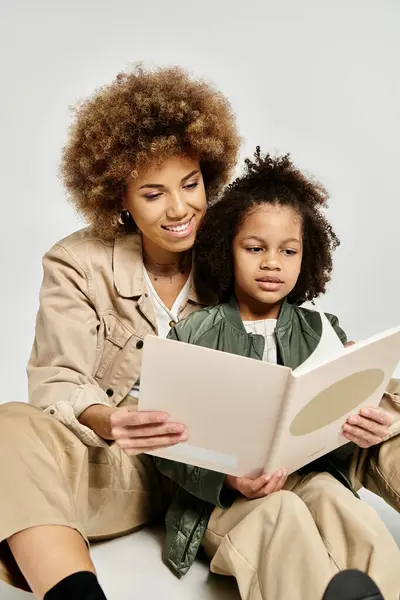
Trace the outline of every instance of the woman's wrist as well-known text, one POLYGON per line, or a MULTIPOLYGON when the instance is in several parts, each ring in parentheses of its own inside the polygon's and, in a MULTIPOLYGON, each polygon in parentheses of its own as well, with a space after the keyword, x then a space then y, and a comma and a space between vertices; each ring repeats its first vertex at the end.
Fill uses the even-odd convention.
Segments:
POLYGON ((118 408, 106 406, 101 404, 94 404, 89 407, 79 415, 78 421, 83 425, 94 431, 98 436, 106 440, 112 440, 110 417, 118 408))

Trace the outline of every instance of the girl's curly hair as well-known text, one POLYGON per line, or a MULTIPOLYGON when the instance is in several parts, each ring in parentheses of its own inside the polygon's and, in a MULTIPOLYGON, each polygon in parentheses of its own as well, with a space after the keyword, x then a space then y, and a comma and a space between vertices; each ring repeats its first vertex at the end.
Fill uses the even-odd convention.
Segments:
POLYGON ((146 70, 138 64, 130 72, 120 73, 112 83, 97 90, 95 94, 77 106, 68 142, 63 151, 60 173, 64 184, 76 209, 83 215, 96 233, 106 239, 128 230, 117 223, 123 196, 129 176, 135 177, 141 171, 174 155, 186 155, 199 159, 209 201, 215 199, 229 179, 237 160, 240 140, 236 127, 235 118, 228 100, 211 84, 191 78, 182 68, 158 68, 154 70, 146 70))
POLYGON ((196 285, 200 286, 206 283, 218 297, 220 302, 225 302, 232 294, 234 289, 232 243, 244 219, 249 212, 266 203, 289 207, 301 217, 303 236, 303 255, 301 272, 296 285, 288 298, 291 303, 298 304, 311 300, 324 293, 332 271, 332 251, 341 243, 330 225, 320 210, 327 207, 328 194, 323 186, 299 171, 291 161, 289 154, 279 157, 272 157, 269 153, 262 157, 257 146, 254 161, 246 158, 244 174, 227 187, 221 199, 208 209, 199 231, 195 247, 195 271, 196 285))

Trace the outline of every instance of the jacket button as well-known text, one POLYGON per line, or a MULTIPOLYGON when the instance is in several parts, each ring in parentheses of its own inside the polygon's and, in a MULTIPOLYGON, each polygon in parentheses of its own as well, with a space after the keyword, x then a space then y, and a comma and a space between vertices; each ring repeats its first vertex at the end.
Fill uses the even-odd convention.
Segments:
POLYGON ((49 414, 51 415, 55 415, 55 411, 56 412, 54 409, 50 409, 49 414))
POLYGON ((173 320, 172 319, 169 323, 169 327, 171 328, 175 326, 176 324, 177 323, 173 320))
POLYGON ((113 390, 109 388, 109 389, 106 390, 106 393, 108 397, 112 397, 114 393, 114 391, 113 390))
POLYGON ((145 343, 141 340, 139 340, 136 344, 136 348, 138 349, 142 349, 144 344, 145 343))

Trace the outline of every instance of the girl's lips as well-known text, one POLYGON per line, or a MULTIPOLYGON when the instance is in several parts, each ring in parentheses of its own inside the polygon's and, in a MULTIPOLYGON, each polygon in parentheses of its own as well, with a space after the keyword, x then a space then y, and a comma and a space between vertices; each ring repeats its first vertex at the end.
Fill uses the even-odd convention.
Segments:
POLYGON ((259 286, 262 290, 271 292, 275 292, 280 290, 283 284, 283 282, 279 280, 272 281, 267 278, 262 278, 264 279, 258 279, 257 282, 259 286))
POLYGON ((259 282, 265 282, 274 283, 278 283, 282 284, 283 282, 278 277, 266 276, 258 279, 256 280, 259 282))
POLYGON ((190 220, 186 221, 186 222, 176 226, 163 226, 164 231, 166 231, 170 236, 180 238, 184 238, 189 236, 193 233, 195 224, 195 217, 193 216, 190 220))

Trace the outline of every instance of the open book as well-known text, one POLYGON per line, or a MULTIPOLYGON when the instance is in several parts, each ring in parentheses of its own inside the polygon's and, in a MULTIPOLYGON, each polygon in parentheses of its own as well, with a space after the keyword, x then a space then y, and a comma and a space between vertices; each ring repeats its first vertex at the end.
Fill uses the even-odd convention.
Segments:
POLYGON ((151 453, 151 454, 237 476, 256 476, 263 472, 271 473, 280 468, 285 468, 291 473, 349 441, 342 435, 342 426, 349 415, 358 412, 364 405, 377 406, 400 359, 400 327, 385 332, 345 349, 324 314, 320 312, 323 326, 321 340, 313 354, 296 370, 273 364, 152 336, 146 338, 142 365, 139 410, 161 410, 169 413, 171 421, 184 423, 188 427, 189 442, 151 453))

